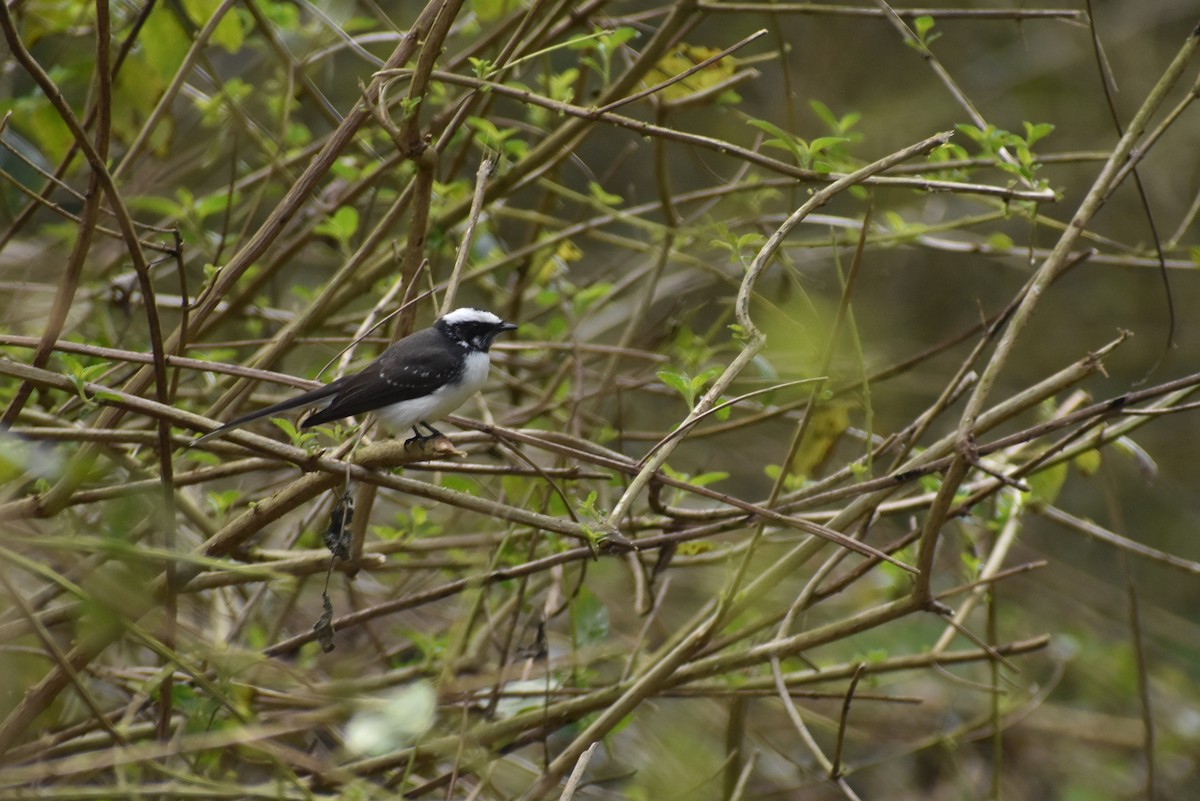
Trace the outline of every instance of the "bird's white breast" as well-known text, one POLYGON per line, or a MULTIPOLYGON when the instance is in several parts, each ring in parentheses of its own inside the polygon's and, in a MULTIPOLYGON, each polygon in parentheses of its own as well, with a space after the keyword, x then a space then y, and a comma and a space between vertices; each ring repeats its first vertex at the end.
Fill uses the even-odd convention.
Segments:
POLYGON ((453 412, 484 386, 489 372, 490 360, 488 353, 472 350, 466 354, 463 374, 459 380, 443 386, 434 392, 424 397, 399 402, 376 410, 376 414, 385 425, 398 433, 402 433, 417 423, 422 421, 431 423, 453 412))

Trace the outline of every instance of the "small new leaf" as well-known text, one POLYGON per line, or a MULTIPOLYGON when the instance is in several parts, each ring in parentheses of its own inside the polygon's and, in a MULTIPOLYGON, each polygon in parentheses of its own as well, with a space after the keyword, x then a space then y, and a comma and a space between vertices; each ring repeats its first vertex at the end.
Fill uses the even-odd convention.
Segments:
POLYGON ((932 16, 919 16, 913 22, 913 29, 919 43, 919 46, 909 42, 910 46, 919 47, 927 47, 934 41, 941 36, 941 32, 930 34, 936 23, 932 16))
POLYGON ((359 213, 354 207, 344 206, 337 209, 329 218, 317 225, 315 229, 316 233, 330 237, 343 246, 347 246, 350 240, 357 231, 359 224, 359 213))
POLYGON ((658 378, 665 384, 675 390, 683 396, 689 407, 694 406, 695 394, 692 388, 690 378, 685 375, 666 370, 662 370, 657 373, 658 378))

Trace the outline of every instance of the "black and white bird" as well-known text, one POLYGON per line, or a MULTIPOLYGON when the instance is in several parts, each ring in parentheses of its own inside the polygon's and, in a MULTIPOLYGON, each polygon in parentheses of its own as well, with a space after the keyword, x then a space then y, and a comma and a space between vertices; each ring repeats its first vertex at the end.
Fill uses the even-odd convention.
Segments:
POLYGON ((437 319, 431 327, 413 333, 390 346, 363 370, 292 398, 240 417, 195 440, 194 445, 261 418, 308 406, 319 407, 299 425, 305 428, 372 411, 388 427, 398 432, 412 428, 418 441, 442 434, 429 424, 450 414, 484 386, 490 367, 489 349, 497 335, 518 328, 489 311, 472 308, 459 308, 437 319), (423 435, 417 426, 423 426, 429 433, 423 435))

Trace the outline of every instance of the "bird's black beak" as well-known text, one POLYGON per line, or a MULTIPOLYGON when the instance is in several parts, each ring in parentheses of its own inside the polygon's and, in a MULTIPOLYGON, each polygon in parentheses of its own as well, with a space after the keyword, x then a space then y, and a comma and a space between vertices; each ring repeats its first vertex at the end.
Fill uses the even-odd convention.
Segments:
POLYGON ((518 329, 518 325, 511 323, 507 322, 503 322, 498 326, 498 330, 502 332, 506 331, 510 331, 518 329))

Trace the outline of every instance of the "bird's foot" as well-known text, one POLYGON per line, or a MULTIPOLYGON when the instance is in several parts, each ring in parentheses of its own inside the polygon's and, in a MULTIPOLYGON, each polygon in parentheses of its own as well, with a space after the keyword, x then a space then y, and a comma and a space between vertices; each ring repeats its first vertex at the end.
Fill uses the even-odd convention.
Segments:
POLYGON ((444 434, 424 421, 422 421, 418 424, 413 426, 414 436, 406 440, 404 444, 405 449, 410 451, 415 449, 426 450, 429 443, 437 439, 443 439, 448 441, 444 434), (418 426, 422 426, 430 433, 422 434, 418 426))

